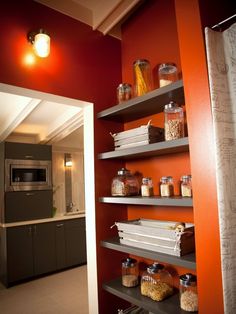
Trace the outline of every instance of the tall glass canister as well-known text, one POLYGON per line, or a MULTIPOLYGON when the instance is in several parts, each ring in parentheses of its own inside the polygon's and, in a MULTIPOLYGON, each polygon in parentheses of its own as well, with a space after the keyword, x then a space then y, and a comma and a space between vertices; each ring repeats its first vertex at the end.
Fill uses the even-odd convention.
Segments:
POLYGON ((198 302, 197 283, 197 278, 194 274, 188 273, 185 274, 180 276, 180 305, 181 309, 182 309, 189 312, 193 312, 198 311, 198 302))
POLYGON ((179 106, 173 101, 169 102, 171 103, 165 105, 164 109, 165 121, 164 127, 165 133, 165 140, 172 140, 184 137, 184 119, 183 108, 179 106))
POLYGON ((143 95, 152 90, 152 82, 151 69, 149 61, 145 59, 138 59, 140 60, 136 60, 133 64, 134 78, 135 85, 134 83, 134 92, 135 96, 139 96, 143 95))

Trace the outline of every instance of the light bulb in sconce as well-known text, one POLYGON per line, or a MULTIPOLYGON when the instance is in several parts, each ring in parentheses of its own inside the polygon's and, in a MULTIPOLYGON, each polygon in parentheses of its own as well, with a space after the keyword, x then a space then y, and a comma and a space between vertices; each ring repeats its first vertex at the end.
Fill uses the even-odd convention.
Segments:
POLYGON ((66 153, 64 156, 64 161, 65 167, 72 167, 72 158, 71 154, 66 153))
POLYGON ((37 32, 30 32, 28 35, 28 41, 33 45, 34 49, 36 55, 43 58, 48 57, 48 56, 50 53, 50 37, 49 35, 45 30, 41 29, 37 32))

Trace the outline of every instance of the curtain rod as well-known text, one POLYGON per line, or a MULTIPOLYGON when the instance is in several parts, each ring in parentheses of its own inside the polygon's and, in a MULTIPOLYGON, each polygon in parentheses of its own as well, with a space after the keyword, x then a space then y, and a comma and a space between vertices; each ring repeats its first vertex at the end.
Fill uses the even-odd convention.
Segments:
POLYGON ((226 19, 222 21, 211 27, 213 29, 220 26, 221 25, 235 17, 236 17, 236 14, 233 15, 226 19))

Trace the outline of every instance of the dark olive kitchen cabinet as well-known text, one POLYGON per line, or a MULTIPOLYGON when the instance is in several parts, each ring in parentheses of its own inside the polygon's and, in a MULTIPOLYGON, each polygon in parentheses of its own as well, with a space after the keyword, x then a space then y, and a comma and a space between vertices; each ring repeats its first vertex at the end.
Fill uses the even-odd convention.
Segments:
POLYGON ((7 246, 7 284, 38 275, 53 271, 56 267, 54 227, 51 223, 44 223, 42 224, 38 224, 14 227, 7 228, 6 240, 7 246))
POLYGON ((38 219, 48 218, 52 217, 52 213, 53 195, 52 190, 48 190, 46 191, 29 191, 7 192, 5 194, 5 222, 11 222, 31 220, 38 219))
POLYGON ((86 239, 85 222, 85 218, 81 218, 77 219, 67 220, 65 223, 65 229, 66 251, 66 264, 68 267, 80 264, 86 263, 86 239))
POLYGON ((51 146, 47 145, 32 144, 22 143, 6 142, 4 143, 5 147, 5 158, 8 159, 14 159, 25 160, 23 159, 30 160, 51 160, 52 158, 52 151, 51 146))
POLYGON ((19 280, 31 277, 34 275, 34 266, 33 245, 32 230, 32 226, 21 226, 19 227, 13 227, 7 229, 7 266, 6 271, 7 269, 7 274, 4 279, 9 283, 19 280))
POLYGON ((66 258, 65 231, 65 223, 64 221, 60 221, 54 223, 56 244, 56 269, 58 270, 66 268, 66 258))

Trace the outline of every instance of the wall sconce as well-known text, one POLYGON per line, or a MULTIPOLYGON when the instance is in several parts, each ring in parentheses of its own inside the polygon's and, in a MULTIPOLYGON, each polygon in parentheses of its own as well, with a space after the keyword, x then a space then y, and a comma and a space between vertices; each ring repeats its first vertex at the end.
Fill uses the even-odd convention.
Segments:
POLYGON ((65 167, 72 167, 72 158, 71 154, 66 153, 64 156, 64 163, 65 167))
POLYGON ((34 49, 36 55, 43 58, 48 56, 50 52, 50 37, 48 33, 45 30, 41 29, 37 32, 33 32, 35 31, 29 32, 27 37, 29 42, 33 45, 34 49))

